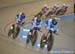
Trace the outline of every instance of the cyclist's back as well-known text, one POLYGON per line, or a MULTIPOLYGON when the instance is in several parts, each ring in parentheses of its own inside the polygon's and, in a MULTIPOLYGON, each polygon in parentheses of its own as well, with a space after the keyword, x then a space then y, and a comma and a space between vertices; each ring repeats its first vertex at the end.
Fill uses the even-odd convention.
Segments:
POLYGON ((47 20, 45 25, 48 30, 51 30, 53 27, 53 32, 56 32, 58 27, 58 22, 54 20, 56 19, 50 19, 48 20, 47 20), (54 23, 54 21, 55 21, 55 22, 54 23))
POLYGON ((32 22, 31 22, 34 26, 35 27, 41 26, 42 22, 42 19, 37 20, 37 18, 36 16, 33 20, 32 18, 32 22))
POLYGON ((60 8, 63 10, 67 10, 68 6, 67 4, 62 4, 64 5, 60 8))
POLYGON ((21 12, 22 13, 20 13, 16 15, 16 20, 19 24, 23 24, 26 20, 26 18, 25 14, 21 12))

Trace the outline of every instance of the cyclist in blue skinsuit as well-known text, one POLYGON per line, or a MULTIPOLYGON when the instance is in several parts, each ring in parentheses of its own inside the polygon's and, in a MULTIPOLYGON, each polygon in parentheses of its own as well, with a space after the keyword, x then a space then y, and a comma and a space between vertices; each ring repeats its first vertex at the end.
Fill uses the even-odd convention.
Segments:
POLYGON ((23 25, 25 23, 26 19, 26 17, 24 13, 22 12, 20 12, 20 13, 16 15, 16 20, 19 24, 23 25))
POLYGON ((33 30, 38 29, 40 31, 42 24, 42 20, 39 15, 37 18, 36 16, 33 20, 32 18, 32 22, 31 20, 32 27, 29 33, 31 35, 32 32, 33 34, 33 30))
POLYGON ((57 20, 55 18, 53 19, 48 19, 45 23, 46 30, 44 34, 46 39, 48 35, 48 33, 50 30, 54 33, 57 34, 56 31, 57 33, 58 24, 57 20))

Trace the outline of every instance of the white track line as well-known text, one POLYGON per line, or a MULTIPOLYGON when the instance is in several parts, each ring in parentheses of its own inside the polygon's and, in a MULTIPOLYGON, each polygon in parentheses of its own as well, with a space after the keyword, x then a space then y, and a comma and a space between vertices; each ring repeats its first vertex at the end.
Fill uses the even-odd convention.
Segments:
POLYGON ((26 36, 21 36, 26 39, 28 37, 26 36))
POLYGON ((27 29, 23 29, 23 31, 25 31, 29 32, 31 30, 27 29))

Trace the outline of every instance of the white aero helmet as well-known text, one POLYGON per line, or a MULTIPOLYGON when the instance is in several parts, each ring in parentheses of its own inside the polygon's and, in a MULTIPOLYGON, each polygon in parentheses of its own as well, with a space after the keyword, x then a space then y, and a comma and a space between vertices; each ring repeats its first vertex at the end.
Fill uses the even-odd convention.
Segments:
POLYGON ((64 6, 66 6, 65 2, 63 5, 64 6))
POLYGON ((50 7, 46 4, 45 3, 44 7, 48 8, 50 7))
POLYGON ((61 20, 62 19, 56 17, 53 19, 57 20, 61 20))
POLYGON ((18 13, 21 15, 24 13, 22 12, 18 13))
POLYGON ((59 5, 58 4, 54 4, 55 7, 59 7, 59 5))
POLYGON ((64 3, 63 6, 68 6, 68 5, 64 3))

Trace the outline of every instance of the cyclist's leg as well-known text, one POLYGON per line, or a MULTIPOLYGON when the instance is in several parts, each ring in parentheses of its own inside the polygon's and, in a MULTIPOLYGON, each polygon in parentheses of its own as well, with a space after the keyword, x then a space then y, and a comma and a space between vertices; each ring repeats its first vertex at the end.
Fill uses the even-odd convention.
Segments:
POLYGON ((18 25, 16 28, 17 34, 15 35, 18 35, 20 31, 20 27, 18 25))
POLYGON ((44 34, 46 38, 48 36, 49 28, 46 28, 46 30, 44 34))
POLYGON ((46 17, 50 17, 51 14, 52 16, 53 10, 52 10, 48 12, 46 16, 46 17))
POLYGON ((29 32, 29 35, 33 35, 34 25, 32 25, 32 27, 29 32))
POLYGON ((41 32, 42 32, 41 27, 38 27, 37 30, 41 32))
POLYGON ((57 9, 56 15, 59 15, 62 10, 62 8, 58 10, 57 9))
POLYGON ((44 43, 45 42, 47 41, 47 38, 49 30, 47 28, 45 32, 46 33, 44 33, 42 38, 44 43))
POLYGON ((36 17, 40 16, 41 18, 42 14, 42 11, 41 11, 34 17, 36 17))
POLYGON ((57 35, 58 35, 58 30, 56 30, 59 28, 54 29, 53 33, 57 35))

